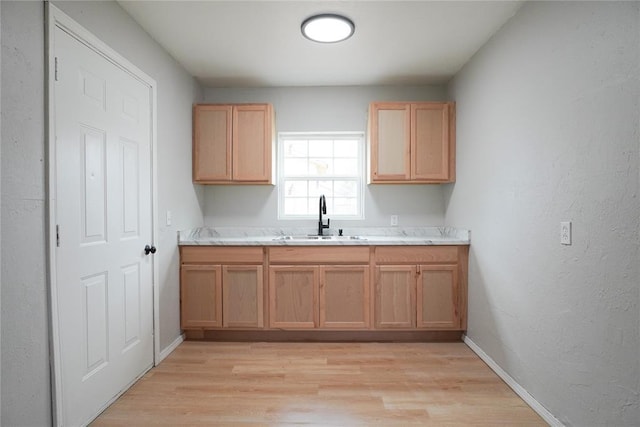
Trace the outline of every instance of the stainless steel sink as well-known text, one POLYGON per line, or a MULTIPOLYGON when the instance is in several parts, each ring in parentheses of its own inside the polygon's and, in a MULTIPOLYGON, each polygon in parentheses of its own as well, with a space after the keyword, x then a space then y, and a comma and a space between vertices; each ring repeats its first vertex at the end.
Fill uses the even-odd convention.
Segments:
POLYGON ((275 241, 337 241, 360 240, 367 240, 366 238, 359 236, 329 236, 307 235, 288 235, 286 236, 280 236, 273 239, 275 241))

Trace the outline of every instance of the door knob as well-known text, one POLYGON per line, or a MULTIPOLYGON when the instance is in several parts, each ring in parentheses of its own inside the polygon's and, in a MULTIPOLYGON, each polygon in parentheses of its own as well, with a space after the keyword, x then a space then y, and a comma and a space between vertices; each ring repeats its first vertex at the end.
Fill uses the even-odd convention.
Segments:
POLYGON ((146 245, 144 249, 145 253, 145 255, 149 255, 149 253, 155 254, 157 249, 155 248, 157 247, 153 246, 146 245))

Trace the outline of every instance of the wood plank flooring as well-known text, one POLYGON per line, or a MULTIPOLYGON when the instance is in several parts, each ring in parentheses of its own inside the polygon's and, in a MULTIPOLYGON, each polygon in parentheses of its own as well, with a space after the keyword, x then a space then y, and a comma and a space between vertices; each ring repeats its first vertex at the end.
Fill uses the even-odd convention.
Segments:
POLYGON ((387 426, 547 426, 545 422, 498 377, 463 343, 257 343, 185 342, 157 367, 148 373, 93 422, 91 426, 139 426, 156 425, 179 426, 248 425, 289 426, 293 425, 354 426, 370 425, 387 426))

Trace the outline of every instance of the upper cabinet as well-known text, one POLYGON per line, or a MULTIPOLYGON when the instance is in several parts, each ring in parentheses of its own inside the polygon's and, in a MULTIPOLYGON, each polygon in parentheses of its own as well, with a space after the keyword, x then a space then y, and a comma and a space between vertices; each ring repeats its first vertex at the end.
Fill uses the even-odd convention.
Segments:
POLYGON ((227 105, 201 104, 193 106, 193 181, 204 184, 269 184, 273 183, 272 162, 274 143, 274 114, 271 104, 249 104, 227 105))
POLYGON ((427 102, 411 103, 389 102, 370 103, 369 116, 370 167, 370 183, 439 183, 455 181, 455 104, 451 102, 427 102))

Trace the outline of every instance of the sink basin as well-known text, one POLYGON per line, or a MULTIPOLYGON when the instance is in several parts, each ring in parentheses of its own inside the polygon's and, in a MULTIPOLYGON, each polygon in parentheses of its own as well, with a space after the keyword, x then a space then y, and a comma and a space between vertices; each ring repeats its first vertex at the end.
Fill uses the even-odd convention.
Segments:
POLYGON ((307 235, 288 235, 286 236, 280 236, 273 239, 275 241, 337 241, 360 240, 368 240, 360 236, 329 236, 307 235))

